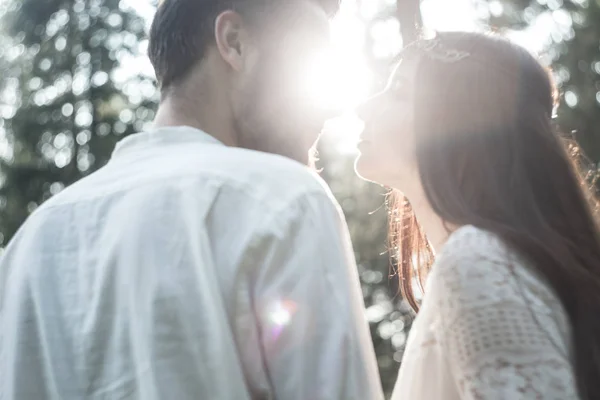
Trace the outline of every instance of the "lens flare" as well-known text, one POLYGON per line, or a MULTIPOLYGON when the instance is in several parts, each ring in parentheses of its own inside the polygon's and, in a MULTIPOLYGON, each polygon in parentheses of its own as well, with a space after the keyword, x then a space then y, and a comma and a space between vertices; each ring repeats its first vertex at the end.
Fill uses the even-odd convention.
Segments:
POLYGON ((293 301, 285 300, 278 300, 271 303, 266 310, 266 319, 268 326, 267 332, 269 333, 269 339, 272 341, 276 341, 281 335, 285 329, 292 322, 298 306, 293 301))
POLYGON ((287 325, 291 320, 292 316, 290 310, 286 308, 283 304, 277 302, 276 306, 270 313, 269 319, 271 323, 278 326, 282 326, 287 325))

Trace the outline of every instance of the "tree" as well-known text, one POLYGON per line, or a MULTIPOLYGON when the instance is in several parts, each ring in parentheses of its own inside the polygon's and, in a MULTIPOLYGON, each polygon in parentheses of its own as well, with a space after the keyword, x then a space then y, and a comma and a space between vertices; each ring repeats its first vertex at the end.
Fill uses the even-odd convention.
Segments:
POLYGON ((120 66, 121 61, 137 55, 144 32, 144 21, 118 0, 44 0, 16 0, 6 6, 2 15, 2 25, 5 30, 2 40, 12 45, 0 58, 3 73, 0 79, 2 120, 0 127, 6 151, 1 152, 0 169, 2 176, 0 191, 0 245, 7 243, 28 215, 47 198, 106 163, 116 143, 121 137, 143 128, 144 121, 152 120, 155 96, 154 84, 143 76, 130 76, 120 66))
MULTIPOLYGON (((387 189, 360 180, 353 171, 354 154, 341 154, 334 141, 325 136, 319 145, 321 175, 329 184, 342 207, 350 230, 360 275, 365 303, 384 390, 389 397, 395 383, 407 336, 414 318, 414 314, 398 293, 398 281, 390 264, 390 255, 386 246, 388 211, 385 204, 387 189)), ((363 0, 357 2, 358 17, 363 20, 366 27, 363 51, 375 76, 372 92, 378 91, 387 80, 393 62, 404 44, 417 39, 420 33, 421 18, 418 0, 399 0, 395 3, 387 1, 363 0)))
MULTIPOLYGON (((135 73, 127 75, 120 63, 137 54, 143 37, 143 20, 117 0, 12 0, 2 12, 5 35, 0 39, 11 44, 13 49, 0 54, 0 114, 0 170, 3 179, 0 188, 0 246, 8 241, 31 211, 49 197, 107 162, 116 142, 124 136, 143 129, 144 123, 152 121, 157 93, 150 78, 135 73)), ((387 211, 384 204, 386 189, 361 181, 353 172, 353 157, 339 154, 334 145, 324 140, 320 149, 322 174, 331 186, 345 212, 354 244, 373 339, 385 392, 390 394, 397 375, 405 340, 413 315, 397 293, 397 281, 390 276, 390 265, 386 247, 387 211)), ((386 80, 391 61, 401 48, 402 40, 409 42, 417 38, 420 19, 418 0, 379 1, 373 0, 355 0, 366 26, 364 51, 375 76, 374 92, 386 80), (381 37, 389 34, 399 37, 382 47, 381 37)))
POLYGON ((387 189, 366 182, 357 177, 353 167, 354 159, 352 155, 341 154, 336 149, 336 144, 325 136, 320 146, 320 159, 321 175, 329 184, 334 194, 339 201, 346 217, 355 252, 367 314, 383 387, 387 395, 391 394, 397 375, 408 331, 413 319, 413 313, 398 294, 398 282, 390 265, 390 259, 386 244, 387 228, 387 209, 385 205, 387 189))
POLYGON ((504 30, 522 30, 541 21, 545 21, 552 28, 543 59, 552 67, 557 84, 562 93, 557 117, 561 129, 567 133, 573 132, 588 157, 596 163, 600 162, 600 48, 597 43, 600 36, 600 2, 592 0, 498 0, 486 2, 490 9, 490 23, 504 30))

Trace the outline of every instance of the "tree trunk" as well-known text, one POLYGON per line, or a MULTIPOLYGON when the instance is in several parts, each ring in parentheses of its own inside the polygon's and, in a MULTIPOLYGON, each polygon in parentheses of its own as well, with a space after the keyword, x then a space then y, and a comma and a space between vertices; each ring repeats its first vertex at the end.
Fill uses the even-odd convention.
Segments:
POLYGON ((411 43, 419 38, 422 26, 422 18, 420 8, 420 0, 397 0, 397 18, 400 23, 401 34, 405 45, 411 43))

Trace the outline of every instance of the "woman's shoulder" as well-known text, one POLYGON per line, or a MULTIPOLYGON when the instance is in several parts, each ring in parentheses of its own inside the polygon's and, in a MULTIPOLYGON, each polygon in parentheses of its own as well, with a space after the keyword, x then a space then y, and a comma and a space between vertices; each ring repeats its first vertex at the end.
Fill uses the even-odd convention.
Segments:
POLYGON ((457 264, 461 264, 461 269, 467 268, 475 270, 479 268, 489 268, 485 265, 492 263, 497 263, 506 264, 510 262, 514 263, 518 259, 517 255, 498 234, 471 225, 467 225, 459 228, 451 234, 441 251, 436 258, 436 266, 439 268, 456 268, 457 264))
POLYGON ((466 311, 470 309, 488 309, 501 310, 504 306, 511 309, 526 308, 528 313, 531 309, 540 316, 544 315, 553 318, 564 315, 557 297, 552 289, 530 263, 513 249, 497 234, 472 226, 465 226, 454 232, 437 258, 431 276, 432 281, 430 287, 443 308, 466 311))
POLYGON ((454 253, 459 250, 463 250, 470 253, 482 250, 498 252, 500 250, 508 250, 503 240, 498 234, 472 225, 466 225, 457 229, 451 233, 445 245, 442 250, 442 254, 451 252, 454 253))
POLYGON ((464 226, 455 231, 450 237, 436 260, 431 276, 434 290, 448 298, 468 302, 475 301, 479 304, 484 303, 488 304, 513 301, 515 296, 521 297, 524 293, 535 293, 546 299, 554 298, 552 291, 523 257, 514 250, 497 234, 472 226, 464 226))
POLYGON ((510 275, 511 261, 513 254, 499 235, 474 226, 468 225, 459 228, 451 234, 441 251, 436 256, 436 260, 429 278, 434 286, 437 293, 442 292, 446 295, 457 296, 471 295, 477 297, 489 291, 489 286, 494 285, 494 282, 505 282, 510 275))
POLYGON ((558 298, 550 286, 534 268, 497 234, 471 226, 467 226, 459 229, 452 234, 435 263, 427 286, 431 301, 430 310, 434 310, 435 325, 443 334, 439 337, 457 351, 456 359, 476 354, 471 361, 476 371, 501 359, 509 350, 514 352, 509 356, 519 365, 533 365, 540 360, 540 354, 553 356, 557 350, 562 356, 569 353, 569 329, 568 320, 558 298))

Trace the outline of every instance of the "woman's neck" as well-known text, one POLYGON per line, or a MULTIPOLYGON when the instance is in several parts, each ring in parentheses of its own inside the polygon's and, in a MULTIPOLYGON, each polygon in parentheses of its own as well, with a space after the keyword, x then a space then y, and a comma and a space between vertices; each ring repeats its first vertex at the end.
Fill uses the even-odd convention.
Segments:
POLYGON ((439 252, 452 232, 453 228, 451 224, 445 224, 443 220, 433 209, 429 202, 421 185, 419 184, 409 190, 403 192, 410 202, 418 222, 426 235, 431 245, 437 253, 439 252), (449 232, 448 228, 452 229, 449 232))

